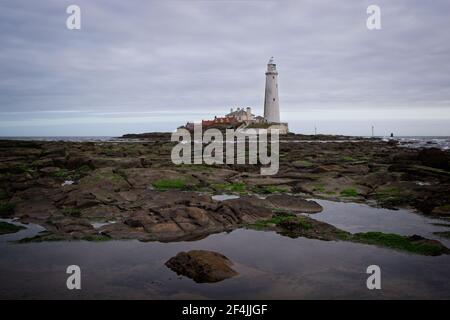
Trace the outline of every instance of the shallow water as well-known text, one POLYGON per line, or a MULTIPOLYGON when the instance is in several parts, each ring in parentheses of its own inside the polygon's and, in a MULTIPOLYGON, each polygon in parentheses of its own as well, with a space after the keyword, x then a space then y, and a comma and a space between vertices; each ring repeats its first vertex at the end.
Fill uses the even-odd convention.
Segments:
POLYGON ((223 201, 232 199, 236 199, 240 198, 240 196, 231 194, 220 194, 218 195, 213 195, 211 198, 214 200, 219 201, 223 201))
POLYGON ((377 231, 407 235, 412 235, 417 234, 427 238, 439 240, 450 248, 450 240, 433 234, 433 232, 442 231, 448 231, 449 227, 433 225, 436 223, 450 224, 449 220, 432 219, 423 215, 414 213, 405 209, 393 210, 381 208, 374 208, 364 204, 339 202, 335 202, 324 200, 314 200, 322 205, 324 209, 321 213, 308 215, 317 220, 325 222, 352 233, 373 231, 377 231))
MULTIPOLYGON (((161 298, 178 299, 182 298, 291 299, 354 298, 358 299, 389 298, 450 298, 450 256, 428 257, 399 252, 367 245, 342 242, 330 242, 301 238, 293 239, 269 232, 240 229, 227 233, 215 234, 199 241, 170 243, 127 241, 91 242, 80 241, 13 244, 8 242, 40 231, 38 226, 32 225, 30 229, 13 235, 0 236, 0 298, 88 298, 133 298, 156 299, 161 298), (163 264, 179 252, 192 249, 213 250, 222 253, 234 262, 234 268, 241 274, 237 277, 211 284, 198 284, 187 278, 178 276, 163 264), (73 264, 80 265, 82 272, 82 290, 66 290, 66 267, 73 264), (382 274, 382 290, 368 290, 366 286, 366 267, 372 264, 380 265, 382 274)), ((444 230, 448 228, 431 225, 427 218, 405 211, 396 211, 372 208, 362 205, 319 200, 325 208, 323 213, 315 214, 314 218, 334 224, 343 229, 354 232, 372 230, 393 231, 406 234, 415 233, 427 236, 433 231, 444 230)))

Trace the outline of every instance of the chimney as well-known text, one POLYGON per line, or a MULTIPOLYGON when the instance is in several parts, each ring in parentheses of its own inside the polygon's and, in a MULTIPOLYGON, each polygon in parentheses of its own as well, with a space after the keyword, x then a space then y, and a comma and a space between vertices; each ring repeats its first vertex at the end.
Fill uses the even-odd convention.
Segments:
POLYGON ((251 114, 251 109, 252 108, 248 107, 247 106, 246 111, 248 114, 251 114))
POLYGON ((233 112, 233 108, 231 108, 230 111, 231 114, 233 112))

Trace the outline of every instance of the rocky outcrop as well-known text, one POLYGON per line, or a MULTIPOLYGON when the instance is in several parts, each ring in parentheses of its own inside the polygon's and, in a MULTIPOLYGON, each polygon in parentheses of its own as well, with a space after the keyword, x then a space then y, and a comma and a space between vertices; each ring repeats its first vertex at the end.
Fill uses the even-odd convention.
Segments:
POLYGON ((305 199, 305 193, 311 198, 340 199, 356 202, 367 202, 390 208, 409 206, 431 215, 449 215, 450 172, 446 166, 450 152, 431 149, 421 151, 402 148, 377 140, 353 139, 335 136, 311 136, 287 135, 280 144, 280 169, 277 175, 269 177, 261 176, 257 165, 174 165, 170 160, 172 145, 170 135, 157 133, 143 136, 147 140, 130 143, 106 142, 66 142, 0 141, 0 217, 18 217, 23 222, 32 222, 44 225, 55 235, 47 238, 80 238, 99 234, 110 239, 132 239, 170 241, 196 239, 212 233, 231 229, 263 219, 269 219, 275 213, 317 213, 323 209, 318 203, 305 199), (211 200, 211 194, 230 194, 239 195, 240 199, 217 201, 211 200), (92 230, 87 223, 110 220, 117 222, 92 230), (68 224, 68 228, 60 227, 60 220, 68 224), (330 139, 327 143, 315 142, 322 139, 330 139), (259 193, 267 198, 252 196, 259 193), (297 141, 310 140, 305 144, 297 141))
POLYGON ((233 264, 228 258, 221 254, 216 252, 203 250, 194 250, 186 252, 181 252, 167 261, 165 265, 173 271, 180 275, 186 276, 198 283, 212 283, 221 281, 239 275, 236 271, 231 268, 233 264))
POLYGON ((240 199, 236 199, 219 202, 212 200, 210 196, 200 194, 192 192, 173 191, 157 192, 148 190, 142 193, 138 200, 131 205, 140 207, 129 213, 121 222, 101 228, 101 232, 113 238, 122 238, 131 231, 135 234, 139 234, 140 239, 167 241, 171 241, 195 239, 200 236, 232 229, 244 224, 254 222, 259 219, 271 217, 272 212, 269 208, 254 205, 248 201, 240 199))
POLYGON ((445 152, 439 149, 435 148, 428 148, 421 150, 418 155, 418 159, 422 162, 423 165, 436 168, 445 169, 450 169, 450 165, 449 163, 450 159, 449 155, 445 152))

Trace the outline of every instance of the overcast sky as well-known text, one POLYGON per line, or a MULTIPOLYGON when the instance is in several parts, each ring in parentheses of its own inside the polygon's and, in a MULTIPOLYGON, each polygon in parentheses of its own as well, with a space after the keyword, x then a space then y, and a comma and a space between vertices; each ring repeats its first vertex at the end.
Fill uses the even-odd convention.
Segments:
POLYGON ((265 72, 267 61, 274 55, 279 72, 279 88, 281 117, 295 132, 312 133, 315 125, 319 132, 361 135, 370 135, 370 126, 375 125, 375 134, 420 135, 450 135, 450 1, 397 0, 381 1, 312 1, 210 0, 198 1, 122 1, 42 0, 38 1, 2 0, 0 4, 0 135, 118 135, 130 132, 171 131, 188 120, 196 121, 227 113, 231 107, 252 106, 255 114, 263 113, 265 72), (382 30, 371 31, 366 28, 367 8, 371 3, 381 6, 382 30), (81 30, 67 30, 66 25, 66 7, 75 3, 81 7, 81 30))

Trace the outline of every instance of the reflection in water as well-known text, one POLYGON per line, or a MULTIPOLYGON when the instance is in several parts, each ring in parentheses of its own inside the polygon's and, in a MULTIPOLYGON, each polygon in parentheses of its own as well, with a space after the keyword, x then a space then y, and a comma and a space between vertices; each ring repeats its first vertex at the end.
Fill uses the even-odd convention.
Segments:
MULTIPOLYGON (((239 229, 229 233, 218 233, 197 241, 169 243, 128 241, 91 242, 82 241, 17 244, 8 243, 5 237, 17 236, 25 230, 13 235, 0 236, 0 298, 139 298, 150 299, 167 298, 171 299, 192 298, 254 299, 273 298, 283 299, 352 298, 362 299, 381 298, 450 298, 450 256, 429 257, 399 252, 384 248, 354 243, 316 240, 303 238, 293 239, 271 232, 239 229), (234 263, 233 267, 240 275, 217 283, 199 284, 185 277, 178 276, 163 264, 181 251, 188 251, 193 249, 212 250, 225 255, 234 263), (66 267, 72 264, 80 265, 82 272, 82 290, 72 291, 66 289, 66 267), (366 267, 372 264, 380 265, 382 274, 382 290, 367 290, 366 285, 366 267)), ((431 232, 443 229, 430 224, 427 218, 400 210, 396 211, 376 209, 361 205, 338 203, 318 200, 325 208, 323 213, 315 214, 314 218, 334 224, 338 227, 353 232, 372 230, 393 231, 406 234, 416 233, 429 237, 431 232)))
POLYGON ((450 240, 433 234, 433 232, 449 230, 444 226, 436 226, 435 223, 449 223, 445 220, 433 219, 420 214, 415 214, 403 209, 397 210, 392 210, 380 208, 374 208, 364 204, 337 202, 322 200, 314 200, 325 208, 321 213, 309 215, 314 219, 331 224, 341 229, 354 233, 358 232, 377 231, 407 235, 417 234, 427 238, 438 240, 448 247, 450 247, 450 240))
POLYGON ((116 221, 110 221, 106 222, 94 222, 90 224, 96 229, 98 229, 104 226, 116 223, 116 221))
POLYGON ((219 201, 223 201, 232 199, 236 199, 240 198, 240 196, 231 194, 221 194, 219 195, 213 195, 211 198, 214 200, 219 201))

